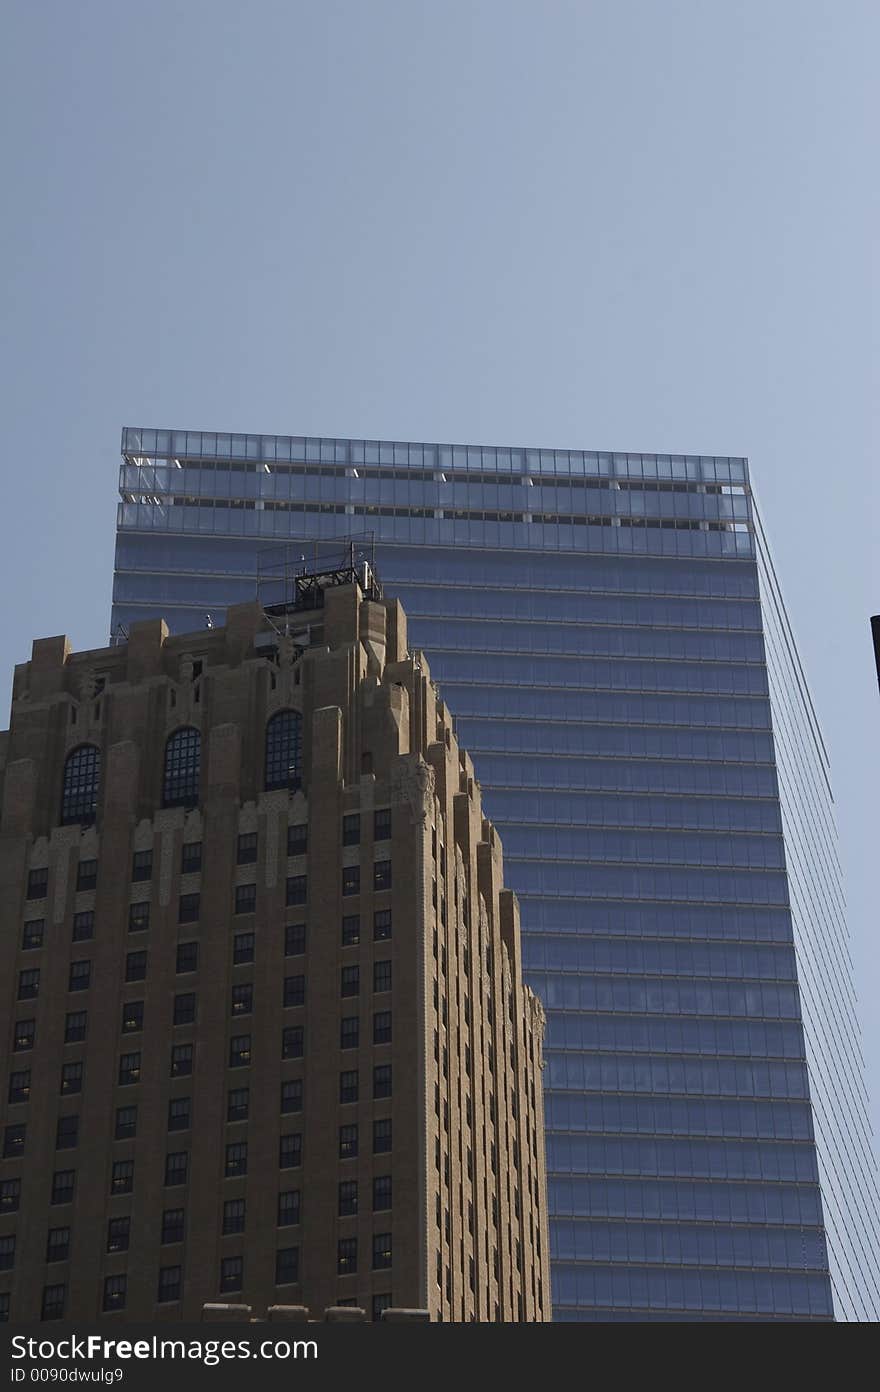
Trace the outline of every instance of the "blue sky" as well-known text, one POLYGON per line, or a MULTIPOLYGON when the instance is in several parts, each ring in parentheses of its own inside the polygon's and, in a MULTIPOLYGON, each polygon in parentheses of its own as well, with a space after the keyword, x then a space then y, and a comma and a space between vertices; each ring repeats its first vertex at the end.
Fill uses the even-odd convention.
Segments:
POLYGON ((748 455, 833 765, 876 1130, 880 1130, 880 964, 872 890, 880 771, 880 712, 867 619, 880 606, 875 455, 878 441, 876 74, 880 10, 867 2, 649 0, 251 0, 150 0, 7 0, 0 70, 3 165, 3 469, 0 684, 29 653, 31 638, 66 630, 78 648, 103 644, 108 630, 120 426, 127 424, 748 455))

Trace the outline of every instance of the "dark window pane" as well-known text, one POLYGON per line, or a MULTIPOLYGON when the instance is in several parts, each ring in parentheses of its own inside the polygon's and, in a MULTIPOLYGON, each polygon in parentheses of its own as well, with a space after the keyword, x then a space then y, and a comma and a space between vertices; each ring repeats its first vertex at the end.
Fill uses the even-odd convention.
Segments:
POLYGON ((253 913, 256 907, 256 897, 257 889, 256 884, 236 885, 234 896, 234 908, 236 914, 253 913))
POLYGON ((373 1211, 379 1211, 391 1209, 392 1182, 390 1174, 373 1178, 373 1211))
POLYGON ((305 952, 306 944, 306 925, 302 923, 286 925, 285 930, 285 956, 301 956, 305 952))
POLYGON ((198 873, 202 867, 202 842, 192 842, 183 844, 181 850, 181 874, 198 873))
POLYGON ((41 1309, 41 1320, 46 1321, 64 1318, 66 1296, 66 1285, 62 1284, 46 1285, 43 1290, 41 1309))
POLYGON ((374 1235, 373 1242, 372 1263, 373 1269, 381 1269, 390 1268, 392 1264, 392 1246, 390 1233, 374 1235))
POLYGON ((20 1199, 20 1179, 14 1178, 0 1181, 0 1215, 10 1214, 18 1210, 20 1199))
POLYGON ((338 1183, 338 1216, 355 1216, 358 1211, 358 1186, 356 1180, 349 1180, 338 1183))
POLYGON ((288 907, 307 903, 307 876, 298 876, 288 877, 286 883, 286 903, 288 907))
POLYGON ((8 1100, 10 1104, 26 1103, 30 1096, 30 1082, 31 1074, 29 1069, 12 1072, 9 1077, 8 1100))
POLYGON ((233 986, 231 996, 231 1015, 237 1016, 251 1013, 253 1004, 253 987, 251 983, 243 983, 233 986))
POLYGON ((195 992, 177 993, 174 998, 173 1013, 173 1022, 175 1026, 193 1023, 196 1019, 197 1007, 197 997, 195 992))
POLYGON ((108 1253, 127 1251, 129 1247, 130 1233, 130 1220, 128 1216, 109 1219, 108 1225, 107 1244, 106 1249, 108 1253))
POLYGON ((298 1167, 302 1162, 302 1137, 300 1133, 281 1135, 279 1145, 279 1164, 280 1168, 298 1167))
POLYGON ((171 1055, 170 1076, 175 1077, 188 1075, 192 1073, 193 1057, 193 1048, 191 1044, 173 1046, 171 1055))
POLYGON ((89 910, 75 913, 73 919, 72 942, 91 940, 94 936, 94 910, 89 910))
POLYGON ((150 880, 152 876, 152 850, 137 851, 133 854, 131 880, 136 882, 150 880))
POLYGON ((19 973, 17 999, 22 1000, 36 998, 39 994, 40 970, 36 968, 23 970, 19 973))
POLYGON ((256 832, 239 834, 237 845, 237 862, 239 865, 257 863, 258 836, 256 832))
POLYGON ((140 1082, 141 1058, 140 1052, 122 1054, 119 1061, 118 1076, 119 1085, 129 1085, 140 1082))
POLYGON ((59 1117, 56 1124, 56 1149, 69 1148, 75 1148, 78 1143, 78 1128, 79 1118, 76 1114, 59 1117))
POLYGON ((225 1177, 236 1177, 246 1175, 248 1167, 248 1147, 246 1142, 235 1142, 226 1145, 225 1162, 225 1177))
POLYGON ((86 1038, 87 1026, 87 1011, 77 1011, 67 1013, 65 1024, 65 1043, 80 1042, 86 1038))
POLYGON ((283 1007, 293 1007, 303 1005, 305 1000, 305 977, 301 975, 285 977, 283 985, 283 1007))
POLYGON ((54 1206, 72 1202, 74 1192, 75 1176, 75 1171, 71 1170, 54 1172, 52 1184, 51 1201, 54 1206))
POLYGON ((188 1166, 188 1152, 183 1152, 166 1154, 165 1175, 165 1186, 172 1186, 184 1184, 187 1180, 188 1166))
POLYGON ((148 957, 145 949, 128 953, 126 957, 126 965, 125 978, 126 982, 134 982, 146 979, 148 957))
POLYGON ((161 1243, 164 1245, 183 1241, 185 1232, 185 1211, 182 1207, 164 1210, 162 1222, 161 1243))
POLYGON ((78 862, 76 888, 77 892, 92 890, 96 888, 97 874, 97 862, 94 858, 78 862))
POLYGON ((390 1293, 379 1293, 372 1296, 372 1318, 374 1322, 381 1320, 383 1311, 391 1307, 392 1297, 390 1293))
POLYGON ((41 948, 44 940, 44 919, 26 921, 23 926, 22 945, 22 950, 32 950, 41 948))
POLYGON ((128 928, 130 932, 144 931, 149 928, 150 918, 150 904, 148 900, 130 904, 128 928))
POLYGON ((276 1253, 275 1285, 289 1284, 297 1282, 299 1278, 299 1247, 279 1249, 276 1253))
POLYGON ((80 1061, 66 1064, 62 1066, 60 1092, 62 1096, 77 1094, 82 1090, 83 1070, 83 1065, 80 1061))
POLYGON ((337 1270, 340 1275, 352 1274, 357 1271, 357 1238, 345 1238, 338 1241, 337 1270))
POLYGON ((121 1029, 123 1033, 138 1032, 143 1028, 144 1004, 142 1000, 127 1002, 123 1003, 121 1029))
POLYGON ((196 806, 199 799, 201 749, 201 737, 199 731, 192 727, 185 727, 176 731, 166 743, 163 788, 163 806, 196 806))
POLYGON ((229 1089, 227 1100, 227 1121, 233 1122, 247 1119, 249 1112, 249 1088, 229 1089))
POLYGON ((103 1298, 103 1308, 105 1312, 124 1309, 126 1304, 126 1296, 127 1278, 125 1274, 106 1277, 104 1281, 103 1298))
POLYGON ((277 1220, 278 1226, 290 1226, 299 1223, 301 1208, 299 1190, 280 1192, 278 1202, 278 1213, 277 1220))
POLYGON ((137 1127, 137 1109, 134 1105, 117 1108, 115 1123, 115 1139, 126 1139, 136 1135, 137 1127))
POLYGON ((62 791, 60 820, 62 824, 90 824, 95 820, 101 765, 100 749, 93 745, 82 745, 72 751, 65 762, 62 791))
POLYGON ((306 823, 288 826, 287 839, 287 855, 292 856, 305 854, 308 846, 308 827, 306 823))
POLYGON ((233 964, 238 965, 253 962, 255 954, 255 936, 252 932, 234 935, 233 946, 233 964))
POLYGON ((198 892, 180 895, 178 921, 184 923, 197 921, 200 913, 200 896, 198 892))
POLYGON ((222 1232, 226 1234, 239 1233, 245 1231, 246 1219, 246 1204, 243 1198, 224 1201, 223 1211, 222 1232))
POLYGON ((175 1131, 188 1129, 190 1125, 190 1097, 184 1098, 174 1098, 169 1101, 168 1108, 168 1131, 175 1131))
POLYGON ((197 941, 178 944, 176 956, 176 974, 182 974, 197 971, 199 947, 197 941))
POLYGON ((157 1292, 157 1303, 164 1303, 179 1301, 181 1294, 181 1282, 182 1268, 178 1266, 160 1268, 159 1273, 157 1292))
POLYGON ((111 1194, 129 1193, 133 1191, 134 1162, 129 1160, 113 1162, 111 1174, 111 1194))
POLYGON ((228 1293, 241 1291, 243 1287, 243 1257, 229 1257, 221 1260, 220 1279, 220 1293, 228 1293))
POLYGON ((29 871, 27 884, 26 899, 31 900, 45 898, 47 894, 48 880, 48 867, 39 867, 29 871))
POLYGON ((91 968, 91 961, 85 960, 71 963, 69 974, 69 990, 73 991, 86 989, 90 986, 91 968))
POLYGON ((282 1114, 300 1112, 303 1107, 303 1084, 301 1079, 282 1081, 281 1088, 280 1110, 282 1114))
POLYGON ((302 762, 302 718, 297 711, 287 710, 278 713, 269 720, 266 727, 265 748, 265 788, 269 790, 281 788, 295 789, 301 785, 302 762))

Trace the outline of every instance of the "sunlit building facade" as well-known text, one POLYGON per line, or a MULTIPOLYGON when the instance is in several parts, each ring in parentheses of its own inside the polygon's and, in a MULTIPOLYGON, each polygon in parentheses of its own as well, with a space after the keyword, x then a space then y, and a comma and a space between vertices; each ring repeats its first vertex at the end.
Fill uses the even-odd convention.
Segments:
POLYGON ((561 1320, 875 1319, 880 1317, 878 1202, 826 756, 742 458, 636 455, 128 429, 124 434, 112 628, 119 637, 133 620, 161 613, 176 632, 223 619, 227 604, 282 601, 294 570, 328 560, 352 537, 373 558, 386 590, 407 608, 410 645, 424 650, 475 764, 488 813, 503 838, 507 881, 520 897, 525 975, 547 1009, 545 1092, 554 1317, 561 1320))

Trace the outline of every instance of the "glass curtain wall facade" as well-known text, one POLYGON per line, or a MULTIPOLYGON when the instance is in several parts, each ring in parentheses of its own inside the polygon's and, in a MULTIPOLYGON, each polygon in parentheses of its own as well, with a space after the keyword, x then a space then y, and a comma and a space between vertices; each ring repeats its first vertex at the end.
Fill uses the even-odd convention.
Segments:
POLYGON ((875 1319, 880 1317, 877 1182, 868 1124, 826 759, 754 504, 745 459, 612 454, 142 430, 124 431, 112 629, 161 612, 176 632, 223 620, 226 605, 254 597, 258 573, 264 603, 283 598, 283 568, 330 558, 350 536, 371 537, 381 581, 407 608, 411 645, 424 649, 480 777, 488 812, 502 835, 508 879, 521 901, 525 974, 549 1012, 545 1088, 555 1318, 565 1320, 875 1319))

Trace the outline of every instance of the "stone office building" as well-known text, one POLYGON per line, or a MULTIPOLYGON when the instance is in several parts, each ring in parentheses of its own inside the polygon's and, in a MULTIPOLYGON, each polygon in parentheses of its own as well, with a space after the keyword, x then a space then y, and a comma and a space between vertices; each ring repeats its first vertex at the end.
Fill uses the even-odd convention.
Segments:
POLYGON ((481 812, 480 791, 421 653, 408 653, 405 616, 363 567, 297 578, 291 602, 268 613, 255 603, 230 608, 225 627, 172 637, 161 619, 134 623, 126 645, 74 654, 63 637, 35 641, 31 661, 16 669, 10 732, 0 737, 0 1044, 4 1059, 0 1175, 0 1314, 11 1321, 197 1319, 205 1301, 362 1307, 375 1318, 389 1305, 427 1308, 435 1320, 548 1320, 550 1301, 542 1090, 543 1008, 522 981, 517 900, 503 885, 501 844, 481 812))

